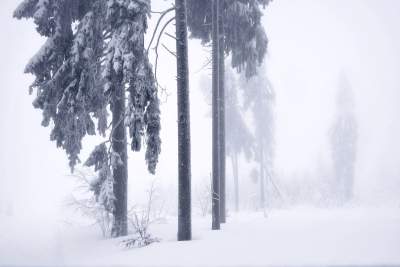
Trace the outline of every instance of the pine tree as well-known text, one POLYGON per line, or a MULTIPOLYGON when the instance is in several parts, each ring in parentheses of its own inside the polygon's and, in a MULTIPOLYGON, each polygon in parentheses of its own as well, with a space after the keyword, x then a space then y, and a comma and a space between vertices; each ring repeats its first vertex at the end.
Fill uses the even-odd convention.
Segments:
POLYGON ((150 11, 150 1, 134 0, 119 1, 115 0, 94 0, 90 1, 68 0, 24 0, 13 14, 17 18, 33 18, 39 34, 47 38, 44 45, 28 64, 25 71, 34 75, 36 79, 31 86, 31 91, 36 88, 37 96, 34 101, 34 107, 43 110, 43 126, 49 126, 52 120, 53 126, 50 137, 66 151, 72 171, 74 167, 79 161, 79 154, 82 147, 82 139, 87 135, 95 135, 96 123, 98 132, 101 136, 108 136, 108 141, 103 142, 95 148, 86 162, 87 166, 94 166, 99 175, 92 184, 92 188, 97 198, 114 217, 112 236, 119 236, 127 234, 127 147, 126 126, 129 130, 132 151, 141 150, 142 136, 146 135, 147 144, 146 159, 149 171, 154 173, 160 151, 160 132, 159 104, 153 74, 144 49, 144 34, 147 28, 147 16, 150 11), (111 131, 107 131, 107 112, 108 108, 112 114, 111 131), (128 104, 126 104, 126 94, 129 93, 128 104))
POLYGON ((331 149, 336 181, 335 184, 336 186, 335 191, 339 201, 339 205, 345 203, 351 200, 353 196, 354 178, 354 168, 356 156, 357 134, 357 123, 354 108, 354 97, 350 83, 346 75, 342 74, 336 100, 336 117, 331 130, 331 149))
POLYGON ((191 163, 190 126, 189 88, 188 52, 187 35, 187 27, 186 4, 186 0, 175 0, 175 7, 176 13, 175 17, 176 23, 176 44, 177 66, 178 114, 178 169, 179 173, 178 220, 178 241, 191 240, 191 163))

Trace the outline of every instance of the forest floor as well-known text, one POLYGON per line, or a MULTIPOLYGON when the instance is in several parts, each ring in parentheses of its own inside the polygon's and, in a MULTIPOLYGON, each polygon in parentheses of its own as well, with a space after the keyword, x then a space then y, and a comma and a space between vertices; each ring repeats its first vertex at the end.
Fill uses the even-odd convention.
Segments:
POLYGON ((32 218, 23 222, 13 221, 13 225, 7 225, 7 218, 3 217, 0 224, 0 266, 13 265, 44 266, 187 266, 316 266, 350 265, 365 266, 400 265, 400 208, 386 209, 378 209, 352 208, 328 210, 301 207, 292 209, 269 211, 266 215, 261 212, 244 212, 231 214, 220 231, 210 231, 210 217, 193 217, 193 242, 176 242, 176 218, 170 216, 164 223, 152 225, 151 233, 162 240, 143 248, 126 249, 121 247, 121 239, 104 240, 100 238, 98 228, 75 226, 57 222, 56 227, 44 225, 32 218), (32 225, 22 228, 18 225, 32 225))

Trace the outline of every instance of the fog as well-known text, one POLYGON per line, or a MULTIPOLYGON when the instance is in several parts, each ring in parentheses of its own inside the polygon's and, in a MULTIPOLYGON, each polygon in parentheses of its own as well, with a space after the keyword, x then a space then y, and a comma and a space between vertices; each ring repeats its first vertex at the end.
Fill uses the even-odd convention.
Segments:
POLYGON ((356 193, 363 200, 385 197, 398 199, 399 181, 399 143, 396 137, 399 132, 399 108, 397 102, 399 90, 399 33, 397 13, 400 7, 396 1, 350 1, 339 5, 337 1, 277 1, 268 9, 265 19, 270 41, 269 54, 269 69, 271 79, 277 91, 277 162, 277 169, 291 171, 313 168, 320 157, 329 160, 326 135, 331 124, 334 110, 334 95, 339 85, 339 74, 344 71, 348 76, 355 95, 356 114, 359 124, 359 135, 356 168, 356 193))
MULTIPOLYGON (((322 166, 328 172, 332 172, 332 164, 329 132, 335 117, 335 101, 342 73, 346 74, 354 94, 355 112, 358 125, 358 134, 355 169, 354 204, 364 206, 400 206, 400 200, 400 80, 400 2, 395 0, 351 0, 347 1, 325 0, 275 0, 265 9, 263 21, 269 40, 266 70, 276 94, 275 109, 275 141, 274 180, 279 184, 280 180, 293 181, 300 177, 314 179, 316 170, 322 166)), ((24 66, 44 42, 35 31, 32 21, 18 21, 12 18, 12 13, 17 4, 15 0, 3 0, 0 12, 0 75, 1 79, 0 104, 0 214, 8 208, 16 216, 33 216, 40 221, 67 220, 62 213, 66 210, 65 200, 76 187, 76 180, 70 176, 66 154, 49 139, 50 129, 41 127, 41 112, 32 107, 33 96, 28 95, 28 89, 33 77, 23 73, 24 66)), ((134 203, 143 199, 145 190, 155 178, 167 193, 171 212, 176 212, 175 194, 170 193, 177 189, 177 143, 175 58, 164 50, 160 52, 158 81, 167 89, 168 97, 163 93, 161 111, 162 133, 162 152, 155 177, 147 173, 143 153, 129 153, 129 201, 134 203)), ((201 86, 202 76, 210 77, 210 67, 202 68, 209 56, 209 48, 203 48, 198 40, 190 40, 189 47, 193 189, 204 180, 209 180, 211 169, 211 119, 209 115, 210 107, 205 98, 201 86)), ((250 180, 251 163, 246 163, 242 156, 240 174, 243 184, 250 180)), ((96 142, 96 138, 86 138, 80 159, 85 160, 96 142)), ((170 5, 168 1, 153 0, 153 10, 159 10, 170 5)), ((227 162, 227 183, 231 183, 231 167, 227 162)), ((173 40, 163 37, 166 45, 175 49, 173 40)), ((156 16, 150 22, 150 32, 156 22, 156 16)), ((172 25, 168 32, 174 33, 172 25)))

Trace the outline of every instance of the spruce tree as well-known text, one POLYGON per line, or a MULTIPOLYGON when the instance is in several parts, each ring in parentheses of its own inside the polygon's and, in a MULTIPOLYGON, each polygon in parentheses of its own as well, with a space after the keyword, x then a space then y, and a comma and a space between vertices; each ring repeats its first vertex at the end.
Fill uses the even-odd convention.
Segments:
POLYGON ((150 11, 150 1, 128 0, 124 1, 112 0, 93 0, 89 1, 69 0, 24 0, 13 14, 17 18, 33 18, 39 34, 47 38, 44 45, 28 64, 25 71, 34 75, 36 79, 31 86, 31 91, 36 88, 37 96, 34 101, 34 107, 43 110, 43 125, 48 126, 53 122, 50 140, 55 140, 58 147, 65 149, 72 170, 79 161, 79 154, 82 147, 82 139, 87 135, 93 135, 97 132, 108 139, 95 147, 85 165, 94 167, 98 174, 91 186, 98 200, 113 216, 112 236, 127 235, 127 145, 126 128, 129 129, 131 149, 138 152, 141 148, 142 136, 146 136, 147 144, 146 159, 149 171, 154 173, 160 151, 160 132, 159 103, 153 74, 144 49, 144 34, 147 28, 147 17, 150 11), (108 109, 112 114, 111 130, 107 131, 108 109))
MULTIPOLYGON (((262 13, 261 8, 266 7, 272 0, 242 0, 234 1, 220 0, 220 10, 223 23, 223 35, 225 56, 232 54, 231 66, 239 72, 245 71, 247 77, 254 76, 257 72, 257 67, 263 62, 267 49, 268 40, 264 29, 261 23, 262 13)), ((188 10, 188 26, 192 38, 200 39, 204 45, 211 42, 212 11, 211 6, 212 0, 187 0, 188 10)))
MULTIPOLYGON (((220 48, 217 54, 213 52, 213 57, 218 54, 220 59, 218 71, 220 77, 224 77, 224 65, 225 55, 231 54, 232 60, 232 66, 239 72, 244 71, 248 79, 257 73, 257 66, 261 64, 266 53, 268 40, 265 31, 261 24, 262 13, 260 7, 265 7, 271 0, 250 0, 230 1, 220 0, 219 6, 218 17, 220 21, 219 29, 220 35, 219 44, 220 48)), ((219 106, 216 109, 218 114, 213 118, 218 120, 218 129, 217 140, 213 140, 218 155, 214 157, 213 164, 218 164, 218 172, 217 176, 221 184, 221 188, 218 192, 218 196, 217 201, 221 200, 221 208, 223 209, 220 214, 222 222, 225 222, 225 150, 225 116, 224 112, 225 108, 225 98, 223 78, 219 78, 220 82, 217 89, 219 100, 215 103, 219 106), (215 159, 219 163, 214 163, 215 159)), ((214 40, 212 37, 213 29, 212 29, 214 17, 212 11, 212 0, 188 0, 188 23, 189 29, 193 38, 199 38, 204 44, 214 40)))
POLYGON ((73 168, 79 161, 78 156, 82 147, 81 141, 86 134, 95 135, 95 125, 90 112, 97 113, 98 109, 90 104, 93 97, 98 96, 98 87, 88 87, 84 85, 88 81, 80 63, 75 69, 73 64, 81 61, 72 55, 72 50, 75 49, 72 22, 79 18, 79 7, 75 1, 52 1, 24 0, 13 13, 15 18, 33 18, 36 25, 37 32, 46 38, 45 43, 25 67, 25 72, 35 75, 35 79, 30 88, 30 94, 35 88, 37 93, 33 103, 34 107, 42 110, 43 114, 42 126, 49 126, 52 120, 53 125, 50 135, 50 139, 56 142, 57 146, 63 148, 68 155, 70 167, 73 168))
POLYGON ((338 91, 336 98, 336 116, 331 131, 331 150, 334 169, 335 181, 335 186, 334 190, 338 200, 338 204, 343 204, 351 200, 353 195, 355 164, 357 147, 358 127, 354 107, 354 97, 351 85, 348 77, 343 73, 340 78, 338 91))

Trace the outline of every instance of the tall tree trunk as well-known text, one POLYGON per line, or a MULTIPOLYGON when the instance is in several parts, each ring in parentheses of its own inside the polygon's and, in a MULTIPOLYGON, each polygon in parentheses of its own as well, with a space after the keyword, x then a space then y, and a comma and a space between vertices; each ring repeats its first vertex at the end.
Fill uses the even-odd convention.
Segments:
POLYGON ((216 230, 220 229, 220 190, 219 167, 220 163, 219 156, 219 142, 218 144, 219 130, 218 108, 219 100, 218 90, 219 84, 219 31, 218 18, 219 0, 212 0, 212 229, 216 230))
POLYGON ((225 67, 224 44, 224 33, 223 8, 224 0, 219 0, 218 20, 219 36, 220 36, 219 41, 219 91, 219 116, 218 114, 219 122, 219 149, 220 147, 219 156, 220 164, 219 168, 220 176, 220 219, 221 223, 226 223, 226 172, 226 159, 225 136, 225 81, 224 83, 225 75, 225 67))
POLYGON ((238 171, 238 161, 237 154, 235 153, 233 153, 231 157, 232 164, 232 168, 234 181, 234 191, 235 211, 238 212, 239 210, 239 190, 238 171))
POLYGON ((260 147, 260 178, 259 176, 260 182, 260 207, 263 211, 265 207, 265 196, 264 179, 264 158, 262 144, 260 147))
POLYGON ((127 235, 127 180, 128 176, 127 163, 127 141, 126 130, 124 121, 125 117, 125 90, 122 84, 122 77, 115 77, 114 82, 114 93, 112 97, 111 109, 112 115, 112 139, 111 143, 113 152, 118 154, 121 158, 122 164, 117 164, 113 170, 114 185, 115 207, 113 212, 114 220, 112 228, 112 236, 115 237, 123 236, 127 235))
POLYGON ((177 83, 178 123, 178 170, 179 174, 178 191, 178 241, 191 240, 191 157, 190 126, 189 86, 187 31, 186 2, 185 0, 175 0, 176 16, 176 32, 177 76, 177 83))

